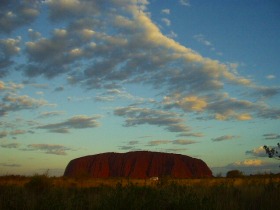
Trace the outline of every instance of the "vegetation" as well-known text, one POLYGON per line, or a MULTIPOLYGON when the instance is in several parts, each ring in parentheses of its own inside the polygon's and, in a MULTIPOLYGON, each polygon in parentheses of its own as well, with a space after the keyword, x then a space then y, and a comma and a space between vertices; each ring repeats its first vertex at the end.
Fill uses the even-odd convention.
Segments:
POLYGON ((271 148, 266 145, 265 144, 263 148, 265 149, 266 153, 267 154, 269 158, 273 158, 280 159, 280 152, 277 151, 280 149, 280 142, 279 144, 278 142, 277 147, 271 147, 271 148))
POLYGON ((226 175, 226 177, 231 178, 235 178, 244 176, 243 172, 242 172, 238 170, 230 170, 232 171, 228 171, 226 175))
POLYGON ((0 209, 52 210, 61 209, 73 209, 77 210, 96 209, 163 209, 211 209, 215 210, 224 209, 277 209, 280 198, 280 177, 271 175, 236 178, 216 178, 194 179, 173 179, 166 177, 159 181, 143 180, 109 179, 84 179, 81 183, 81 179, 59 178, 49 177, 46 175, 35 175, 32 177, 8 176, 0 177, 0 209))

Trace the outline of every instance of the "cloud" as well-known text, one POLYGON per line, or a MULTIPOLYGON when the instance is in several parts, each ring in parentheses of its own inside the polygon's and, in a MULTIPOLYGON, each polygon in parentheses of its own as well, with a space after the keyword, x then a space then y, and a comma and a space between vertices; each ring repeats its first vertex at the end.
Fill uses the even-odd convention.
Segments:
POLYGON ((21 39, 21 37, 18 37, 15 39, 10 38, 6 39, 0 39, 0 43, 2 54, 3 52, 3 57, 6 58, 4 57, 8 58, 14 55, 16 55, 20 52, 20 48, 19 46, 21 39))
POLYGON ((65 155, 67 154, 66 151, 71 149, 66 147, 62 145, 52 144, 31 144, 27 146, 28 150, 35 151, 41 151, 47 154, 61 155, 65 155))
POLYGON ((274 75, 268 75, 267 74, 266 79, 271 80, 275 79, 277 77, 274 75))
POLYGON ((177 37, 179 36, 173 31, 170 31, 166 36, 172 39, 176 38, 177 37))
POLYGON ((143 102, 147 101, 151 102, 154 100, 150 98, 145 98, 134 96, 126 91, 127 90, 123 90, 115 88, 108 88, 105 92, 98 95, 93 98, 97 101, 106 102, 114 101, 119 99, 123 99, 130 100, 138 102, 143 102))
POLYGON ((196 141, 188 140, 179 139, 177 140, 157 140, 149 141, 147 145, 148 146, 156 146, 164 144, 168 144, 170 143, 178 145, 187 145, 197 143, 196 141))
POLYGON ((65 134, 70 133, 70 132, 69 128, 58 128, 56 129, 50 129, 49 131, 53 133, 58 133, 65 134))
POLYGON ((261 160, 257 159, 249 159, 247 160, 241 161, 237 161, 231 164, 232 166, 239 167, 248 167, 253 166, 253 167, 257 166, 261 166, 265 164, 265 162, 261 160))
POLYGON ((65 113, 64 111, 52 111, 50 112, 44 112, 40 113, 39 117, 44 118, 48 117, 52 117, 62 115, 66 114, 65 113))
POLYGON ((271 108, 266 105, 262 107, 257 111, 259 111, 258 114, 259 117, 269 119, 280 119, 280 109, 278 108, 271 108))
MULTIPOLYGON (((0 39, 0 78, 5 76, 7 75, 9 71, 9 67, 14 64, 14 61, 12 59, 14 56, 19 54, 20 52, 20 47, 21 37, 17 37, 16 39, 12 38, 2 39, 0 39)), ((0 28, 1 28, 1 16, 0 18, 0 28)), ((1 33, 1 29, 0 29, 0 33, 1 33)))
POLYGON ((129 126, 127 127, 146 124, 159 126, 161 127, 165 127, 165 129, 171 132, 186 132, 186 133, 190 131, 190 128, 185 125, 179 115, 173 112, 164 111, 147 108, 141 108, 134 106, 128 106, 130 107, 125 107, 117 108, 114 110, 114 114, 118 116, 126 117, 125 126, 129 126))
POLYGON ((80 115, 76 115, 62 122, 58 123, 46 124, 47 125, 38 126, 37 129, 46 129, 50 131, 50 132, 61 133, 69 133, 69 130, 72 129, 79 129, 94 128, 100 126, 100 123, 96 120, 100 118, 100 116, 92 116, 80 115))
POLYGON ((15 131, 11 131, 10 134, 13 135, 21 135, 26 133, 26 131, 24 130, 13 130, 15 131))
POLYGON ((203 34, 198 34, 193 36, 195 40, 204 45, 210 47, 214 46, 213 45, 210 41, 207 40, 203 34))
POLYGON ((129 150, 130 151, 135 149, 135 147, 133 146, 119 146, 119 149, 122 150, 129 150))
MULTIPOLYGON (((247 99, 234 98, 225 91, 229 85, 239 90, 247 89, 249 93, 254 92, 259 96, 268 97, 279 94, 279 87, 264 87, 254 84, 253 80, 239 75, 236 66, 216 60, 204 57, 197 52, 177 42, 173 39, 176 35, 172 30, 169 35, 164 35, 152 20, 147 8, 148 1, 125 0, 121 1, 110 0, 105 2, 101 1, 71 0, 48 0, 44 1, 37 1, 32 5, 29 0, 21 4, 13 0, 14 8, 7 4, 3 4, 0 19, 9 20, 5 15, 18 14, 14 22, 6 22, 10 27, 3 29, 7 32, 32 22, 40 13, 38 8, 44 8, 47 16, 46 22, 56 26, 50 30, 48 35, 27 26, 28 40, 18 37, 1 39, 3 59, 1 66, 10 66, 15 64, 20 73, 24 72, 26 76, 30 78, 42 76, 52 78, 64 75, 70 85, 79 85, 86 89, 106 89, 110 86, 115 86, 115 89, 121 90, 127 84, 138 84, 153 87, 156 92, 166 96, 163 100, 164 106, 157 109, 181 109, 185 113, 204 114, 208 119, 225 120, 250 120, 256 117, 268 119, 280 119, 280 111, 279 107, 271 107, 263 101, 255 103, 255 99, 245 98, 247 99), (15 57, 19 55, 28 61, 21 65, 15 57), (17 22, 20 15, 23 19, 22 23, 17 22)), ((167 117, 162 124, 158 121, 154 114, 150 111, 151 118, 137 120, 133 117, 126 120, 126 125, 147 124, 161 126, 172 132, 188 132, 189 128, 178 117, 167 117), (177 123, 170 121, 179 119, 177 123)), ((119 98, 137 100, 123 91, 119 93, 108 93, 97 95, 95 101, 112 101, 119 98)), ((1 103, 0 112, 2 116, 11 111, 34 108, 34 105, 40 107, 38 99, 33 99, 33 106, 20 106, 13 108, 13 104, 1 103)), ((212 48, 213 44, 202 35, 198 34, 194 38, 205 45, 212 48)), ((180 5, 190 6, 189 1, 181 0, 180 5)), ((163 9, 162 14, 170 14, 170 9, 163 9)), ((65 89, 61 85, 53 91, 61 91, 65 89)), ((158 119, 162 119, 162 114, 157 110, 158 119)), ((67 129, 57 130, 66 133, 67 129)), ((0 91, 4 85, 0 83, 0 91)), ((168 24, 169 19, 163 20, 168 24)), ((32 101, 31 97, 27 98, 32 101)))
MULTIPOLYGON (((69 24, 63 29, 55 29, 51 37, 47 38, 43 37, 35 41, 26 42, 26 52, 29 59, 29 64, 25 67, 27 75, 31 77, 42 75, 51 78, 60 74, 68 72, 69 74, 68 81, 72 83, 81 83, 89 88, 99 88, 106 85, 112 81, 131 81, 139 83, 146 82, 156 86, 161 83, 169 86, 169 90, 176 88, 183 87, 195 89, 204 87, 209 91, 209 87, 216 89, 221 87, 215 85, 220 78, 224 77, 233 82, 245 84, 250 82, 244 78, 238 78, 233 74, 229 72, 223 64, 203 57, 192 50, 183 46, 162 34, 159 29, 144 12, 138 13, 139 5, 132 1, 112 2, 112 8, 109 6, 103 7, 94 1, 72 1, 68 2, 60 1, 47 1, 50 11, 50 18, 62 21, 64 16, 70 18, 69 24), (79 72, 73 70, 77 64, 86 58, 90 63, 81 68, 79 72), (178 66, 176 74, 173 73, 173 66, 178 66), (111 34, 112 28, 116 29, 118 33, 111 34), (112 10, 113 6, 120 9, 116 9, 112 10), (197 80, 202 75, 201 81, 197 80), (142 52, 150 52, 148 55, 142 52), (180 77, 185 74, 188 77, 180 77), (102 12, 103 16, 97 15, 102 12), (206 85, 200 86, 201 82, 206 85), (75 19, 76 15, 80 19, 75 19), (164 79, 161 75, 165 75, 164 79), (181 85, 182 81, 185 85, 181 85)), ((144 7, 148 2, 140 2, 141 6, 144 7)))
POLYGON ((170 9, 162 9, 161 12, 163 14, 169 15, 170 13, 170 9))
POLYGON ((166 18, 163 18, 161 19, 163 23, 167 26, 170 26, 171 25, 171 21, 170 20, 166 18))
POLYGON ((70 56, 68 52, 68 57, 63 56, 62 54, 65 54, 66 42, 66 37, 61 37, 62 35, 54 32, 53 39, 42 38, 35 42, 26 42, 26 52, 30 62, 25 67, 25 72, 27 76, 32 77, 38 76, 43 73, 46 77, 51 78, 59 74, 67 72, 68 65, 70 62, 70 56), (59 67, 61 66, 66 66, 63 68, 59 67))
POLYGON ((0 84, 0 90, 4 92, 1 93, 13 93, 13 95, 16 91, 21 89, 25 87, 24 86, 23 84, 19 84, 11 82, 6 82, 6 83, 2 81, 0 81, 1 86, 0 84))
POLYGON ((279 164, 277 163, 271 163, 267 162, 257 159, 246 159, 248 160, 239 161, 229 164, 223 167, 211 167, 212 171, 214 171, 218 173, 223 172, 225 175, 228 171, 233 170, 239 170, 248 175, 252 174, 269 173, 278 173, 279 169, 279 164))
POLYGON ((172 148, 168 149, 165 149, 166 152, 171 152, 174 153, 172 152, 177 153, 184 152, 188 149, 184 148, 172 148))
POLYGON ((218 137, 212 139, 212 141, 222 141, 235 139, 240 137, 237 136, 229 135, 226 135, 218 137))
POLYGON ((0 105, 0 116, 6 115, 7 113, 17 111, 33 109, 36 109, 43 106, 49 106, 50 104, 46 101, 42 99, 34 99, 27 95, 18 95, 14 93, 9 93, 2 97, 2 102, 0 105))
POLYGON ((216 94, 209 97, 207 98, 208 102, 208 104, 207 108, 210 112, 214 113, 214 118, 218 120, 227 120, 231 119, 240 120, 251 120, 252 118, 252 109, 256 111, 260 110, 262 109, 262 105, 245 100, 240 100, 235 98, 231 98, 226 94, 222 94, 220 95, 216 94))
POLYGON ((4 148, 11 149, 15 148, 19 148, 20 144, 18 143, 2 143, 4 144, 0 144, 1 147, 4 148))
POLYGON ((180 136, 184 136, 184 137, 188 136, 195 137, 203 137, 204 135, 204 134, 200 132, 198 133, 182 133, 178 135, 180 136))
POLYGON ((277 86, 271 87, 257 86, 259 87, 255 87, 255 90, 252 95, 255 96, 262 98, 267 98, 275 96, 279 94, 280 92, 280 87, 277 86))
POLYGON ((119 146, 119 149, 122 150, 127 150, 131 151, 135 150, 139 150, 140 149, 136 149, 135 146, 139 144, 139 141, 134 140, 132 141, 127 142, 127 145, 119 146))
POLYGON ((204 98, 200 98, 197 96, 190 96, 182 97, 181 95, 177 94, 170 97, 166 96, 165 98, 164 96, 163 104, 165 104, 167 108, 168 107, 179 107, 185 111, 187 112, 190 111, 195 111, 199 112, 204 110, 207 106, 207 102, 204 98))
POLYGON ((20 164, 16 164, 4 163, 0 163, 0 166, 7 167, 21 167, 21 165, 20 164))
POLYGON ((278 173, 279 164, 278 163, 274 163, 268 162, 258 159, 244 159, 246 160, 236 161, 227 165, 223 167, 211 167, 212 171, 221 172, 225 173, 231 170, 239 170, 249 175, 250 174, 269 173, 278 173))
POLYGON ((168 144, 172 141, 166 140, 152 140, 154 141, 149 141, 147 145, 145 146, 156 146, 164 144, 168 144))
POLYGON ((232 98, 226 93, 222 94, 218 93, 210 94, 202 96, 192 95, 184 95, 176 93, 164 97, 162 103, 164 108, 168 109, 177 108, 181 109, 185 112, 191 112, 204 113, 208 114, 209 118, 213 118, 217 120, 235 120, 244 121, 253 119, 254 116, 260 116, 263 118, 272 118, 276 119, 280 117, 279 116, 280 109, 276 108, 272 108, 267 106, 262 103, 254 103, 250 101, 246 100, 241 100, 236 98, 232 98))
POLYGON ((49 87, 49 85, 47 84, 31 83, 29 82, 31 81, 24 81, 24 84, 30 86, 34 87, 35 88, 44 89, 48 89, 49 87))
POLYGON ((16 92, 18 90, 23 88, 25 86, 22 84, 18 84, 11 82, 5 83, 4 81, 0 81, 0 91, 5 92, 16 92))
POLYGON ((130 141, 129 140, 128 145, 135 145, 139 143, 140 142, 135 140, 134 141, 130 141))
MULTIPOLYGON (((179 139, 175 140, 152 140, 147 142, 145 146, 156 147, 162 145, 172 144, 177 145, 182 145, 180 146, 187 145, 197 143, 196 141, 183 139, 179 139)), ((126 145, 118 147, 122 150, 136 150, 135 147, 137 144, 138 146, 140 142, 138 141, 129 141, 126 145)), ((178 151, 183 151, 186 149, 178 148, 176 149, 168 149, 166 150, 173 151, 171 150, 175 151, 180 152, 178 151)))
POLYGON ((50 10, 50 17, 53 21, 68 18, 74 17, 78 18, 84 15, 84 14, 88 15, 93 14, 99 14, 99 8, 105 5, 104 4, 101 0, 100 2, 94 1, 88 1, 70 0, 66 1, 62 0, 48 0, 44 2, 46 3, 45 4, 49 6, 50 10))
POLYGON ((55 92, 60 92, 64 90, 64 87, 61 86, 54 89, 55 92))
POLYGON ((41 33, 33 30, 34 29, 29 28, 28 30, 28 34, 31 40, 36 40, 40 38, 41 38, 41 33))
POLYGON ((187 140, 180 139, 172 141, 173 144, 186 145, 197 143, 198 142, 191 140, 187 140))
POLYGON ((0 131, 0 138, 3 138, 7 136, 8 134, 8 132, 6 131, 0 131))
POLYGON ((273 140, 280 139, 280 134, 270 133, 266 134, 264 134, 263 137, 267 140, 273 140))
POLYGON ((255 148, 251 150, 245 152, 246 155, 251 155, 257 157, 267 157, 267 155, 263 147, 264 146, 260 146, 260 147, 255 148))
POLYGON ((38 5, 38 1, 36 0, 24 0, 19 3, 17 0, 11 0, 9 1, 2 1, 0 7, 0 33, 10 33, 14 30, 19 27, 30 23, 34 21, 35 19, 39 14, 38 5))
POLYGON ((190 6, 189 0, 179 0, 179 3, 184 6, 190 6))
POLYGON ((100 95, 99 96, 95 96, 95 101, 106 102, 110 102, 115 100, 116 98, 113 96, 108 96, 102 95, 104 96, 100 95))

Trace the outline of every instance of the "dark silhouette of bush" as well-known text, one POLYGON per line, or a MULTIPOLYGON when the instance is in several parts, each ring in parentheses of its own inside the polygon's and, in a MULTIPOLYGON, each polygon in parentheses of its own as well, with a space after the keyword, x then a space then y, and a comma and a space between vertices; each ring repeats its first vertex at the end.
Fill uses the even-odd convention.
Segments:
POLYGON ((30 181, 26 183, 25 187, 30 190, 36 193, 42 193, 48 191, 52 187, 52 183, 51 178, 49 178, 47 174, 40 175, 36 174, 31 178, 31 180, 30 181))
POLYGON ((232 171, 228 171, 226 175, 227 178, 234 178, 243 177, 244 176, 243 172, 242 172, 238 170, 230 170, 232 171))
POLYGON ((280 149, 280 142, 279 144, 278 142, 277 147, 274 147, 270 148, 266 145, 263 146, 264 150, 265 148, 266 154, 267 154, 269 158, 273 158, 280 159, 280 152, 277 151, 280 149))

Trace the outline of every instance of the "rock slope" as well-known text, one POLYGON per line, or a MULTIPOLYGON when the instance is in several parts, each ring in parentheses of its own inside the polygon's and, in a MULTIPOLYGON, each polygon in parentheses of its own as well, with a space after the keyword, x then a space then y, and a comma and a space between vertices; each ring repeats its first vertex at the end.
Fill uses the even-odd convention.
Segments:
POLYGON ((82 177, 84 176, 96 178, 128 177, 133 178, 144 178, 168 176, 175 178, 189 178, 212 177, 212 173, 208 166, 202 160, 179 154, 164 153, 158 152, 138 151, 133 152, 121 153, 105 153, 81 157, 70 161, 65 170, 64 176, 71 177, 82 177))

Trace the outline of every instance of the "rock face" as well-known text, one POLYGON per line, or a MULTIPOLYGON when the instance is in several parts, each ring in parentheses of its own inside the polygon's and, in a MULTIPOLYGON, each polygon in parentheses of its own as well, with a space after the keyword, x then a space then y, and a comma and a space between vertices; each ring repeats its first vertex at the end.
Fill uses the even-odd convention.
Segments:
POLYGON ((71 160, 65 169, 64 176, 71 177, 79 177, 84 176, 96 178, 128 177, 133 178, 144 178, 168 176, 176 178, 189 178, 212 177, 212 173, 208 166, 202 160, 183 155, 177 154, 142 151, 135 151, 137 152, 119 153, 105 153, 88 156, 86 156, 71 160))

